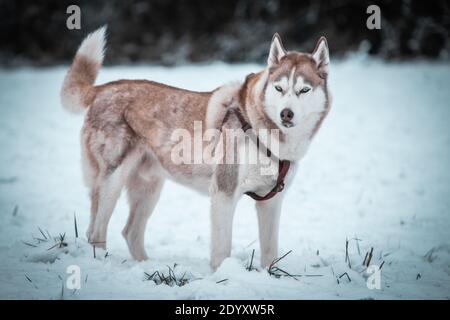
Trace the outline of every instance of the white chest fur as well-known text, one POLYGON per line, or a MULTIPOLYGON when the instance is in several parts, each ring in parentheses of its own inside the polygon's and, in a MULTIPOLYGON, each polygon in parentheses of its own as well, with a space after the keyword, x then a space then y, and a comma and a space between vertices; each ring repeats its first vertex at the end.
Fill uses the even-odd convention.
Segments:
MULTIPOLYGON (((304 157, 310 144, 312 135, 321 117, 320 113, 313 113, 303 120, 301 124, 286 130, 284 137, 284 141, 279 144, 279 152, 274 151, 273 153, 277 154, 281 160, 291 160, 291 167, 287 177, 287 185, 292 180, 296 170, 296 163, 304 157)), ((262 196, 267 193, 275 186, 278 175, 278 166, 277 159, 271 159, 270 164, 264 163, 250 164, 246 163, 240 166, 239 171, 239 192, 253 191, 262 196)), ((239 149, 240 154, 248 149, 242 144, 239 149)), ((253 141, 248 142, 253 144, 253 141)))
POLYGON ((322 116, 321 113, 312 113, 305 118, 302 122, 294 127, 287 129, 285 133, 285 141, 280 144, 280 158, 283 159, 292 160, 290 161, 300 160, 304 157, 309 147, 313 133, 320 120, 322 116))

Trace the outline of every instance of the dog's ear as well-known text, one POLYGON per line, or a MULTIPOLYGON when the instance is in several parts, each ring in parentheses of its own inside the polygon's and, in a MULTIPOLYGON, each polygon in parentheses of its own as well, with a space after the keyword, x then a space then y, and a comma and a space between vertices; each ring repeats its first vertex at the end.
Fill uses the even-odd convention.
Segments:
POLYGON ((312 55, 313 58, 316 62, 319 74, 322 78, 326 78, 328 74, 330 61, 329 56, 329 51, 327 41, 326 39, 323 35, 318 41, 312 55))
POLYGON ((278 33, 274 33, 272 40, 269 54, 268 59, 268 66, 269 68, 277 65, 280 61, 282 57, 286 55, 286 52, 281 41, 281 39, 278 33))

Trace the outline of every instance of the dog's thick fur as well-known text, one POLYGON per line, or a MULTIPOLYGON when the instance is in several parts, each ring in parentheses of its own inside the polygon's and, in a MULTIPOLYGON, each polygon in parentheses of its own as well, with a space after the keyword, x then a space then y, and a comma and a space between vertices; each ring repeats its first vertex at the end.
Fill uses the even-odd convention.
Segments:
MULTIPOLYGON (((241 124, 235 115, 230 116, 222 123, 228 108, 235 105, 254 129, 279 129, 279 151, 274 156, 293 162, 286 181, 288 186, 295 173, 298 161, 304 156, 311 140, 319 128, 329 109, 330 101, 327 85, 329 57, 327 44, 325 38, 321 38, 312 54, 285 51, 277 34, 272 39, 267 68, 258 73, 247 76, 245 82, 222 86, 211 92, 194 92, 146 80, 121 80, 95 86, 94 82, 103 60, 106 28, 101 28, 88 36, 82 43, 65 78, 61 93, 61 104, 71 112, 87 111, 81 134, 82 157, 85 180, 90 190, 91 204, 91 217, 87 235, 89 242, 100 247, 106 247, 107 227, 117 200, 123 187, 127 187, 130 211, 127 223, 122 233, 125 238, 132 256, 137 260, 147 259, 144 243, 144 233, 147 221, 155 206, 166 178, 189 186, 211 197, 211 265, 215 270, 231 252, 232 220, 237 201, 245 192, 250 191, 263 195, 273 188, 278 174, 261 175, 258 164, 174 164, 171 158, 171 151, 175 143, 170 137, 174 129, 183 128, 194 134, 194 121, 202 121, 204 131, 208 128, 240 128, 241 124), (287 120, 279 115, 288 109, 295 115, 287 120)), ((283 192, 269 200, 256 202, 259 224, 262 266, 267 266, 278 254, 278 228, 283 192)), ((238 138, 237 146, 247 141, 243 132, 238 138)), ((277 167, 279 163, 273 159, 273 164, 277 167)))

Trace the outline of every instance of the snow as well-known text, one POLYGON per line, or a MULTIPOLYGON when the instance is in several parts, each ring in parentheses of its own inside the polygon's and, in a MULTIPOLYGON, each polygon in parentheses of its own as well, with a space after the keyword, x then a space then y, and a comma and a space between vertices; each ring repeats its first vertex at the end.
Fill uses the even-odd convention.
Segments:
MULTIPOLYGON (((195 192, 170 182, 165 185, 161 199, 146 229, 146 247, 150 260, 138 263, 132 260, 121 234, 128 212, 126 199, 122 196, 111 220, 108 236, 108 257, 102 249, 96 249, 96 259, 84 236, 89 216, 88 190, 83 186, 80 163, 79 132, 84 117, 67 114, 59 104, 59 91, 66 68, 0 70, 0 299, 132 299, 420 299, 427 298, 448 299, 450 295, 450 241, 449 237, 450 133, 448 126, 450 116, 448 83, 450 79, 450 64, 419 62, 391 64, 365 58, 350 57, 342 61, 333 61, 330 83, 333 94, 332 110, 302 163, 292 188, 287 191, 280 226, 280 255, 292 250, 277 266, 291 274, 304 275, 298 278, 270 276, 266 270, 246 271, 253 249, 256 253, 253 265, 259 268, 259 253, 256 217, 252 200, 243 197, 235 214, 232 256, 214 273, 209 267, 209 200, 195 192), (366 252, 374 248, 371 264, 381 265, 381 289, 368 289, 362 265, 366 252), (145 281, 145 274, 158 270, 166 275, 176 262, 175 273, 179 279, 184 273, 189 282, 181 287, 145 281), (69 265, 78 265, 81 271, 81 289, 72 291, 65 284, 69 265), (33 238, 44 238, 38 228, 48 237, 66 233, 61 249, 53 240, 41 242, 33 238), (74 213, 77 219, 79 238, 75 240, 74 213), (351 267, 345 261, 346 238, 351 267)), ((190 89, 207 90, 260 69, 259 65, 230 65, 216 63, 209 65, 190 65, 170 68, 151 66, 103 67, 97 83, 123 78, 146 78, 190 89)))

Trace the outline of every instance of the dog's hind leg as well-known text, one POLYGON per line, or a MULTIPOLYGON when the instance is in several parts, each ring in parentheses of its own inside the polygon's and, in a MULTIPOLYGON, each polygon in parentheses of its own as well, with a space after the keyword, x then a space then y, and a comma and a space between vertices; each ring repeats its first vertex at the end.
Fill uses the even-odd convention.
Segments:
POLYGON ((86 235, 87 239, 91 239, 96 217, 98 209, 98 204, 99 190, 97 181, 100 173, 99 164, 91 150, 89 142, 90 138, 89 131, 83 128, 81 139, 81 154, 83 174, 84 181, 90 190, 90 198, 91 202, 90 211, 90 219, 89 226, 87 230, 86 235))
POLYGON ((156 205, 165 179, 158 174, 157 164, 153 162, 148 156, 144 156, 142 161, 131 174, 127 183, 128 195, 130 211, 127 223, 122 233, 125 238, 131 254, 133 258, 139 261, 146 260, 147 256, 144 246, 145 232, 146 224, 156 205))
POLYGON ((93 186, 90 192, 91 205, 90 210, 90 219, 89 226, 86 232, 86 236, 88 240, 92 238, 92 234, 94 229, 95 222, 98 209, 98 205, 99 191, 97 186, 93 186))
POLYGON ((93 218, 94 220, 94 224, 92 232, 89 239, 89 242, 97 247, 106 249, 107 227, 115 206, 119 197, 124 184, 123 182, 124 178, 124 167, 117 167, 114 171, 106 173, 100 173, 97 187, 92 191, 94 192, 92 196, 93 206, 97 203, 97 211, 93 218))
POLYGON ((94 223, 92 233, 88 240, 93 245, 106 249, 107 229, 110 219, 122 189, 130 174, 134 169, 139 158, 137 155, 139 153, 130 151, 125 158, 120 162, 119 166, 115 167, 108 165, 106 161, 100 164, 101 169, 99 175, 96 180, 92 195, 92 205, 94 210, 96 205, 97 213, 93 215, 94 223))

